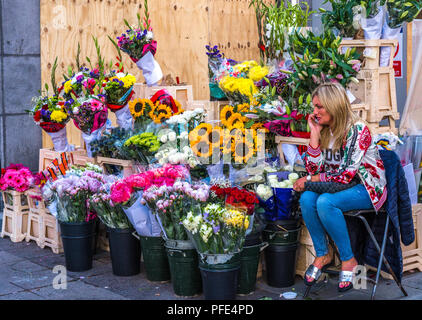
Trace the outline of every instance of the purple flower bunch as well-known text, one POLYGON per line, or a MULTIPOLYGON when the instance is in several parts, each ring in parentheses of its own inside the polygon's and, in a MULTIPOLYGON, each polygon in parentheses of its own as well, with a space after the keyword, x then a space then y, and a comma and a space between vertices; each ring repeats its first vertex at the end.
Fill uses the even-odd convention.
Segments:
MULTIPOLYGON (((287 81, 289 77, 289 75, 279 70, 275 72, 266 76, 266 77, 269 81, 269 84, 265 79, 265 78, 255 83, 255 85, 259 88, 264 88, 268 86, 270 84, 272 88, 276 87, 277 93, 280 94, 282 93, 284 89, 287 85, 287 81)), ((288 71, 292 71, 289 67, 288 71)))
POLYGON ((75 126, 79 129, 86 134, 90 134, 95 131, 104 126, 106 122, 108 114, 108 110, 103 97, 91 97, 82 102, 76 101, 72 99, 66 102, 66 107, 70 116, 74 121, 75 126))

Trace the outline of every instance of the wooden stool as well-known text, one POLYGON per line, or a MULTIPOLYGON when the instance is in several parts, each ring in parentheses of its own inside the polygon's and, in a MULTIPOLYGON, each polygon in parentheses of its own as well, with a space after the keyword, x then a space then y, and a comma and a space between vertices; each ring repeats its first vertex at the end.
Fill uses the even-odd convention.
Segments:
POLYGON ((4 236, 9 236, 12 242, 19 242, 23 241, 26 237, 28 221, 28 214, 29 208, 26 202, 26 196, 24 192, 20 192, 7 190, 2 193, 4 205, 2 228, 2 230, 0 235, 3 239, 4 236))
POLYGON ((62 241, 59 230, 58 224, 56 219, 52 214, 46 213, 42 215, 43 224, 42 225, 42 234, 43 236, 39 245, 42 249, 46 246, 52 249, 53 253, 58 254, 63 252, 63 246, 62 241))

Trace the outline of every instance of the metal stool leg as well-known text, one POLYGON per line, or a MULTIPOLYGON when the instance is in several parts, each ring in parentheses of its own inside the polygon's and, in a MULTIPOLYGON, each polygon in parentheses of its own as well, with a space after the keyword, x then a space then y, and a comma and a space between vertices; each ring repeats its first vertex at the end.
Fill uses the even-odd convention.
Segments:
POLYGON ((371 296, 371 299, 374 299, 376 288, 381 270, 382 262, 383 261, 396 283, 399 287, 404 295, 408 296, 407 292, 403 287, 401 283, 397 278, 390 265, 384 255, 388 231, 389 223, 389 217, 387 214, 385 230, 383 237, 382 248, 380 248, 378 243, 366 219, 362 216, 358 216, 364 223, 365 227, 369 234, 380 255, 375 282, 371 296))

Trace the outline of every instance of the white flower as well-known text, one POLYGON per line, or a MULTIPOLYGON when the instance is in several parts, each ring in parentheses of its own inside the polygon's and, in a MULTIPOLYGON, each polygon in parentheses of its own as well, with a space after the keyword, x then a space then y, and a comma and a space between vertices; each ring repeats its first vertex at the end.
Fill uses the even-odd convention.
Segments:
POLYGON ((167 135, 163 135, 160 139, 160 140, 162 143, 166 143, 167 141, 167 135))
POLYGON ((171 132, 168 134, 168 138, 170 142, 172 142, 176 140, 176 134, 175 132, 171 132))
POLYGON ((146 40, 152 40, 153 38, 153 32, 152 31, 148 31, 146 35, 146 40))
POLYGON ((77 107, 73 108, 72 113, 74 114, 78 114, 79 113, 79 109, 80 108, 77 107))

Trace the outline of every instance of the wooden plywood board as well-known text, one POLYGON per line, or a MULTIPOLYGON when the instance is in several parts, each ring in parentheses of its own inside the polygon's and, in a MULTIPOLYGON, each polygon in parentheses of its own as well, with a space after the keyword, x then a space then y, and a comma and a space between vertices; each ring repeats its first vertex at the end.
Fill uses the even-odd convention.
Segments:
MULTIPOLYGON (((174 78, 179 77, 180 81, 193 85, 193 100, 209 100, 207 57, 205 53, 205 44, 219 44, 227 57, 240 61, 244 60, 259 59, 258 40, 255 13, 248 0, 149 0, 150 16, 155 37, 158 43, 158 49, 155 57, 165 75, 170 74, 174 78)), ((123 19, 134 25, 137 23, 136 13, 143 15, 143 0, 41 0, 41 75, 43 83, 49 81, 52 65, 56 56, 58 57, 57 80, 62 81, 61 75, 71 66, 75 67, 75 58, 78 42, 81 46, 81 61, 85 61, 87 55, 92 61, 96 61, 96 53, 92 36, 97 37, 106 63, 115 58, 116 52, 106 35, 114 38, 126 30, 123 19)), ((125 70, 135 75, 139 83, 145 82, 141 72, 127 55, 123 54, 123 63, 125 70)), ((67 126, 69 143, 79 146, 81 142, 81 132, 70 122, 67 126)), ((43 132, 43 148, 52 147, 52 142, 48 135, 43 132)))

